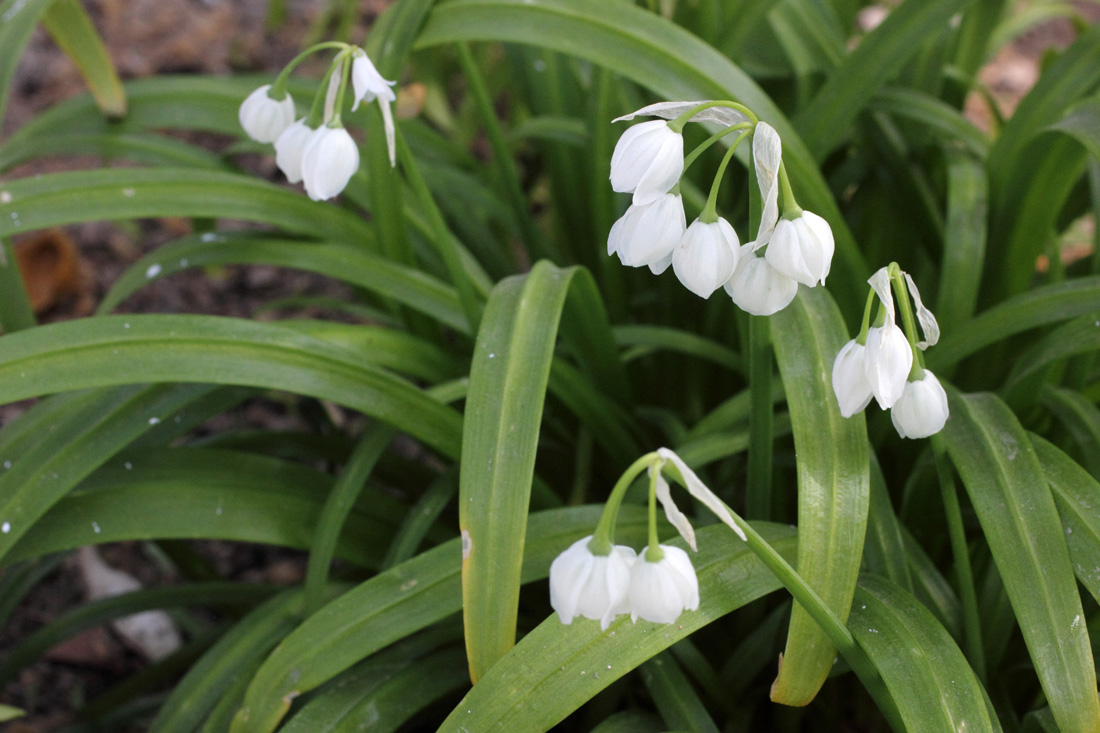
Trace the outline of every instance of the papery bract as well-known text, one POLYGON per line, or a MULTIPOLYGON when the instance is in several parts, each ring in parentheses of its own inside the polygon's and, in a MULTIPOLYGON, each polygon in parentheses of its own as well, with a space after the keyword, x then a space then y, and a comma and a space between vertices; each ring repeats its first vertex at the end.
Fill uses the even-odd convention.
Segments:
POLYGON ((673 253, 672 263, 676 276, 685 287, 700 297, 707 298, 730 279, 736 266, 739 252, 739 241, 736 233, 726 219, 720 218, 714 223, 706 223, 697 219, 687 228, 673 253))
POLYGON ((788 306, 797 293, 798 285, 796 281, 777 272, 765 259, 754 254, 754 241, 741 246, 738 262, 733 275, 724 287, 736 305, 750 314, 761 316, 771 315, 788 306))
POLYGON ((854 339, 846 343, 837 354, 832 371, 832 385, 842 416, 848 418, 864 409, 869 403, 872 397, 872 389, 866 375, 866 347, 854 339))
POLYGON ((919 380, 907 382, 904 391, 891 410, 891 419, 899 435, 903 438, 915 439, 928 437, 942 430, 949 416, 949 411, 946 393, 941 384, 931 371, 924 370, 923 375, 919 380))
POLYGON ((666 194, 675 186, 683 172, 684 160, 682 135, 672 130, 667 122, 656 120, 637 124, 627 129, 620 138, 613 152, 610 170, 610 179, 613 190, 620 192, 633 192, 633 202, 636 206, 649 204, 666 194))
POLYGON ((797 219, 781 219, 777 224, 766 251, 766 259, 780 273, 810 287, 814 287, 819 282, 823 285, 830 270, 835 247, 831 229, 825 220, 812 212, 804 211, 797 219))
POLYGON ((637 267, 657 264, 670 257, 687 227, 681 195, 666 194, 647 205, 632 205, 612 227, 608 239, 608 254, 617 254, 624 265, 637 267))
POLYGON ((758 249, 769 243, 775 229, 778 219, 779 170, 782 160, 782 144, 777 132, 767 123, 761 122, 756 125, 753 137, 752 150, 756 177, 761 196, 761 220, 758 226, 754 249, 758 249))
POLYGON ((605 630, 616 615, 629 612, 628 600, 631 581, 631 568, 636 558, 635 550, 619 545, 612 547, 610 554, 601 556, 593 554, 589 547, 592 536, 588 536, 574 543, 555 558, 550 569, 550 602, 563 624, 570 624, 577 615, 599 621, 605 630))
POLYGON ((312 133, 303 152, 301 161, 302 177, 307 193, 314 200, 328 200, 343 191, 351 177, 359 167, 359 153, 357 145, 345 128, 323 126, 312 133))
POLYGON ((289 94, 279 101, 269 96, 270 85, 264 85, 251 92, 239 108, 239 121, 241 126, 251 139, 263 143, 273 143, 287 127, 294 123, 295 109, 293 100, 289 94))
POLYGON ((632 621, 639 618, 657 623, 670 623, 676 620, 683 610, 696 610, 699 605, 699 591, 696 573, 686 552, 678 547, 659 545, 664 555, 658 562, 651 562, 645 558, 645 551, 632 565, 629 593, 629 605, 632 621))

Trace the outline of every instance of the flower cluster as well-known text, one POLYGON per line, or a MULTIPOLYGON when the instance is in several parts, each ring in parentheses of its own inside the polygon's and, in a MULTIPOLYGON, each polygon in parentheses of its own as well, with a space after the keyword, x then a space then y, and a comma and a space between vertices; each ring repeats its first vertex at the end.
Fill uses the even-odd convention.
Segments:
POLYGON ((868 281, 871 287, 860 334, 842 347, 835 360, 832 373, 833 387, 842 415, 847 418, 863 410, 873 397, 882 409, 890 409, 892 421, 901 438, 925 438, 941 431, 949 416, 946 393, 933 373, 923 367, 921 352, 938 341, 939 329, 934 316, 923 304, 919 291, 911 277, 894 263, 876 272, 868 281), (901 307, 905 331, 897 325, 892 284, 901 307), (924 341, 918 341, 909 296, 915 306, 916 316, 925 337, 924 341), (871 308, 877 297, 880 307, 874 326, 870 325, 871 308))
POLYGON ((782 162, 781 143, 777 132, 740 104, 726 101, 660 102, 615 120, 629 120, 637 116, 662 117, 627 128, 616 145, 611 162, 610 179, 613 190, 632 194, 632 204, 608 233, 608 255, 616 254, 624 266, 648 266, 655 275, 670 267, 683 285, 704 299, 723 286, 736 305, 753 315, 770 315, 787 306, 795 296, 800 282, 811 288, 826 281, 834 251, 834 240, 828 223, 818 215, 802 210, 795 200, 782 162), (742 244, 731 223, 716 214, 717 191, 726 166, 740 143, 751 136, 753 166, 764 203, 755 241, 742 244), (679 183, 686 169, 706 147, 727 134, 738 134, 718 169, 706 206, 688 227, 679 183), (685 158, 682 129, 688 121, 718 122, 723 128, 685 158))
POLYGON ((685 610, 696 610, 699 605, 699 588, 695 570, 687 553, 682 548, 657 543, 655 501, 660 501, 667 517, 693 550, 697 549, 694 532, 686 517, 673 503, 669 484, 663 473, 667 472, 744 539, 744 534, 726 507, 673 451, 663 448, 638 460, 616 484, 595 533, 574 543, 554 560, 550 569, 550 601, 563 624, 569 624, 578 616, 600 621, 602 629, 606 629, 617 615, 629 613, 634 622, 639 618, 657 623, 672 623, 685 610), (640 556, 631 547, 611 544, 610 534, 623 494, 637 475, 648 468, 650 478, 650 542, 640 556))
POLYGON ((291 183, 303 182, 307 193, 314 200, 327 200, 342 192, 359 166, 359 148, 342 123, 340 112, 349 75, 353 88, 353 111, 364 101, 379 100, 391 164, 395 164, 395 131, 390 104, 397 99, 391 87, 396 83, 383 79, 363 50, 346 44, 320 44, 303 53, 286 67, 273 85, 265 85, 253 91, 242 103, 238 114, 241 125, 250 138, 258 142, 274 144, 277 165, 291 183), (311 114, 295 119, 295 103, 285 88, 289 72, 309 53, 334 45, 341 48, 329 71, 326 93, 315 98, 311 114))

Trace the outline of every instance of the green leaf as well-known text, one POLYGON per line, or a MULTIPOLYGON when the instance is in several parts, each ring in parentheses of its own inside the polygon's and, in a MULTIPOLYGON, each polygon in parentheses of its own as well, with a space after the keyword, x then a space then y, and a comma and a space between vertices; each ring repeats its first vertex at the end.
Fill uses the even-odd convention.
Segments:
POLYGON ((718 729, 685 673, 680 668, 672 654, 666 651, 659 654, 642 664, 639 668, 640 675, 662 718, 670 730, 681 730, 696 733, 718 733, 718 729))
POLYGON ((883 112, 916 122, 938 134, 942 142, 948 145, 961 144, 965 152, 981 160, 985 160, 990 144, 990 138, 958 110, 935 97, 915 89, 896 87, 885 87, 876 92, 869 104, 869 110, 883 112))
POLYGON ((459 519, 463 541, 463 603, 466 641, 471 679, 475 682, 514 644, 522 562, 530 492, 542 418, 542 409, 561 315, 573 271, 559 269, 542 260, 526 275, 504 279, 492 292, 479 330, 470 376, 470 387, 463 433, 459 504, 459 519))
POLYGON ((1025 392, 1031 398, 1039 397, 1028 389, 1030 377, 1063 359, 1077 354, 1094 353, 1100 346, 1100 312, 1075 319, 1047 333, 1017 358, 1006 381, 1005 391, 1011 396, 1018 396, 1025 392))
POLYGON ((1042 402, 1065 426, 1078 446, 1090 473, 1095 477, 1100 477, 1100 409, 1078 392, 1048 385, 1043 389, 1042 402))
POLYGON ((934 733, 945 731, 1000 731, 1000 725, 989 717, 982 688, 967 660, 950 635, 920 602, 886 578, 861 576, 848 625, 860 645, 867 653, 885 682, 903 717, 906 731, 934 733))
POLYGON ((3 120, 11 83, 27 42, 39 20, 54 0, 0 0, 0 48, 4 49, 4 53, 0 55, 0 121, 3 120))
POLYGON ((969 494, 1007 592, 1040 682, 1060 727, 1068 731, 1096 730, 1100 725, 1100 707, 1090 643, 1059 516, 1034 449, 1012 412, 995 396, 988 394, 964 395, 950 391, 951 416, 946 427, 945 442, 969 494))
POLYGON ((192 216, 263 222, 309 236, 356 242, 373 243, 373 231, 353 214, 334 205, 311 201, 306 197, 250 176, 206 170, 157 168, 153 169, 111 169, 50 174, 10 181, 2 186, 7 195, 0 202, 0 237, 69 223, 115 219, 192 216))
POLYGON ((8 705, 0 704, 0 722, 4 722, 16 719, 26 715, 25 711, 8 705))
POLYGON ((114 133, 69 133, 53 135, 44 134, 27 139, 17 146, 10 145, 0 146, 0 173, 25 162, 42 157, 92 155, 111 161, 119 159, 150 165, 179 168, 193 167, 217 170, 230 170, 221 157, 202 148, 176 139, 158 135, 139 133, 114 133))
MULTIPOLYGON (((691 557, 699 580, 700 605, 697 611, 683 613, 675 624, 660 625, 645 621, 632 623, 626 615, 614 620, 608 630, 601 632, 596 622, 581 619, 564 626, 555 613, 528 634, 479 681, 441 725, 440 730, 457 730, 461 726, 480 733, 495 731, 548 730, 590 698, 672 644, 735 609, 780 587, 777 579, 727 527, 714 525, 697 530, 699 552, 691 557)), ((796 540, 792 528, 762 523, 755 525, 773 546, 787 557, 794 555, 796 540)), ((668 544, 684 546, 679 537, 668 544)))
POLYGON ((0 364, 0 403, 61 391, 136 382, 176 381, 236 384, 281 389, 331 400, 385 420, 450 457, 459 453, 461 419, 457 413, 402 379, 362 361, 357 352, 275 325, 221 317, 160 315, 100 316, 55 324, 4 336, 0 364))
POLYGON ((1062 119, 1044 128, 1045 130, 1061 132, 1073 138, 1085 148, 1093 159, 1100 159, 1100 97, 1093 96, 1073 106, 1062 119))
POLYGON ((13 248, 7 238, 0 238, 0 332, 9 333, 34 326, 36 322, 13 248))
POLYGON ((942 333, 949 334, 964 326, 972 319, 977 303, 986 249, 988 184, 982 158, 950 147, 945 147, 948 181, 948 205, 938 294, 935 311, 942 333))
MULTIPOLYGON (((776 358, 785 388, 797 455, 799 551, 797 571, 816 592, 842 621, 847 619, 859 569, 870 502, 869 451, 863 414, 847 419, 841 416, 830 380, 833 361, 846 339, 844 321, 825 289, 802 289, 791 305, 771 319, 776 358)), ((784 660, 772 689, 772 700, 790 705, 803 705, 811 701, 831 670, 836 651, 818 626, 799 605, 793 609, 784 660)))
POLYGON ((886 577, 901 588, 910 593, 914 590, 907 563, 907 555, 902 527, 893 510, 890 497, 881 468, 876 458, 872 458, 870 466, 870 493, 867 535, 864 546, 864 562, 869 572, 886 577))
POLYGON ((43 25, 54 41, 77 66, 103 114, 111 118, 123 117, 126 112, 126 98, 113 63, 102 40, 83 6, 76 0, 55 0, 42 17, 43 25))
MULTIPOLYGON (((461 576, 462 541, 458 537, 384 572, 334 600, 311 617, 284 640, 263 665, 250 684, 242 708, 236 714, 233 732, 264 733, 275 729, 296 696, 319 686, 359 661, 390 644, 459 611, 462 607, 461 576)), ((529 582, 546 578, 552 559, 572 542, 591 532, 599 517, 600 505, 531 513, 524 551, 522 581, 529 582)), ((646 530, 645 511, 635 507, 624 507, 616 528, 623 542, 641 544, 646 530)))
POLYGON ((615 342, 621 347, 632 349, 630 358, 636 358, 661 350, 666 350, 714 363, 736 372, 741 372, 744 368, 741 357, 734 351, 708 338, 672 327, 644 325, 615 326, 614 333, 615 342))

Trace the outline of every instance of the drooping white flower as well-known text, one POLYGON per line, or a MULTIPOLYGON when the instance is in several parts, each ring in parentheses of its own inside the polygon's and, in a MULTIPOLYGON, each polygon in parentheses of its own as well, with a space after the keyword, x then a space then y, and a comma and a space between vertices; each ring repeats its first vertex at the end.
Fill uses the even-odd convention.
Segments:
POLYGON ((285 129, 275 141, 276 163, 290 183, 299 183, 302 179, 302 156, 306 146, 314 132, 305 122, 305 118, 301 118, 285 129))
POLYGON ((781 274, 770 265, 765 257, 760 257, 754 254, 754 241, 741 246, 738 262, 733 275, 725 285, 725 289, 737 306, 751 314, 761 316, 771 315, 788 306, 797 293, 798 282, 781 274))
POLYGON ((396 96, 392 88, 397 82, 384 79, 364 52, 360 49, 355 52, 352 64, 351 76, 354 92, 354 99, 352 111, 356 110, 361 102, 371 103, 376 98, 389 102, 395 101, 396 96))
POLYGON ((570 624, 578 616, 601 621, 601 629, 606 629, 616 615, 628 612, 629 591, 631 583, 631 567, 636 561, 636 552, 627 546, 615 545, 607 556, 594 555, 588 546, 593 536, 588 536, 574 543, 554 560, 550 569, 550 602, 563 624, 570 624))
POLYGON ((869 328, 864 358, 866 377, 873 395, 882 409, 890 409, 901 396, 913 363, 913 351, 901 327, 889 320, 883 326, 869 328))
POLYGON ((610 178, 613 190, 620 192, 633 192, 633 204, 646 205, 656 201, 675 186, 683 172, 684 160, 682 134, 673 131, 666 121, 655 120, 635 125, 627 129, 616 144, 611 161, 610 178))
POLYGON ((869 403, 872 397, 872 389, 866 373, 866 347, 854 339, 844 345, 835 359, 832 372, 832 385, 843 417, 848 418, 864 409, 869 403))
POLYGON ((925 369, 920 379, 906 383, 903 393, 891 409, 891 419, 899 435, 903 438, 915 439, 928 437, 942 430, 949 416, 949 411, 946 393, 938 380, 931 371, 925 369))
POLYGON ((609 233, 608 244, 608 254, 617 254, 624 265, 637 267, 658 264, 670 256, 686 230, 686 218, 683 207, 682 197, 678 194, 664 194, 647 205, 631 205, 621 218, 615 222, 609 233))
POLYGON ((754 130, 752 148, 755 172, 762 200, 761 220, 757 232, 754 249, 759 249, 769 243, 778 221, 779 168, 782 161, 782 144, 778 133, 767 123, 759 122, 754 130))
POLYGON ((302 179, 308 195, 315 201, 326 200, 341 193, 359 166, 359 151, 355 142, 344 127, 333 128, 323 125, 312 133, 302 153, 301 162, 302 179))
POLYGON ((246 134, 253 140, 263 143, 273 143, 287 127, 294 123, 295 109, 293 100, 288 93, 281 101, 268 96, 271 85, 264 85, 253 91, 242 103, 239 109, 239 121, 246 134))
POLYGON ((696 219, 685 231, 673 253, 672 263, 676 276, 685 287, 700 297, 707 298, 730 279, 736 266, 739 252, 739 240, 733 227, 723 218, 719 217, 717 221, 709 223, 696 219))
POLYGON ((780 273, 810 287, 814 287, 819 282, 823 285, 829 272, 835 247, 831 228, 823 218, 805 210, 796 220, 782 219, 776 225, 766 252, 767 261, 780 273))
POLYGON ((686 552, 678 547, 659 545, 664 555, 658 562, 651 562, 645 558, 645 553, 635 561, 631 569, 629 592, 629 605, 632 621, 640 618, 657 623, 670 623, 676 620, 683 610, 697 610, 699 605, 699 591, 696 573, 686 552))

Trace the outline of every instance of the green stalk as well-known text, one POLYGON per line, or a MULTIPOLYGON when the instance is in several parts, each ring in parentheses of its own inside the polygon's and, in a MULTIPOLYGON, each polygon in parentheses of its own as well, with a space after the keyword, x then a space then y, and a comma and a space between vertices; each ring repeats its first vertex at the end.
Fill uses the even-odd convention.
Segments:
POLYGON ((986 684, 986 667, 979 612, 976 592, 960 505, 941 434, 930 436, 949 532, 949 537, 955 562, 960 598, 963 607, 966 655, 979 680, 986 684))
POLYGON ((713 134, 689 153, 684 160, 684 172, 686 172, 691 165, 703 152, 720 139, 730 134, 743 130, 752 130, 752 123, 741 123, 741 124, 729 126, 713 134))
POLYGON ((782 199, 782 216, 786 219, 796 219, 802 215, 803 211, 797 204, 785 165, 781 160, 779 168, 779 177, 782 199))
POLYGON ((319 51, 334 48, 338 48, 346 51, 351 46, 342 42, 331 41, 317 44, 310 47, 299 54, 286 65, 276 78, 268 92, 269 97, 278 100, 285 99, 287 81, 292 70, 310 55, 319 51))
POLYGON ((748 466, 746 500, 746 515, 754 519, 770 519, 772 500, 773 421, 772 384, 773 359, 769 319, 765 317, 749 316, 749 372, 750 394, 750 439, 748 451, 748 466))
POLYGON ((645 560, 652 563, 660 561, 664 556, 664 551, 660 548, 657 530, 656 493, 656 487, 660 472, 660 468, 651 471, 649 486, 648 509, 648 544, 645 554, 645 560))
POLYGON ((904 327, 913 355, 913 363, 907 381, 916 381, 923 378, 924 366, 923 353, 916 345, 920 339, 908 292, 908 287, 901 270, 897 263, 892 262, 889 266, 890 279, 898 304, 904 327))
POLYGON ((595 555, 608 555, 612 549, 616 518, 623 499, 627 490, 635 479, 640 473, 661 460, 654 451, 639 458, 629 466, 616 483, 609 496, 602 514, 588 547, 595 555))
POLYGON ((9 333, 35 326, 36 322, 20 272, 11 242, 5 238, 0 238, 0 332, 9 333))
POLYGON ((734 141, 725 154, 714 177, 706 205, 698 218, 705 223, 714 223, 718 219, 716 211, 717 197, 722 179, 729 163, 741 142, 750 135, 750 131, 746 130, 734 141))

